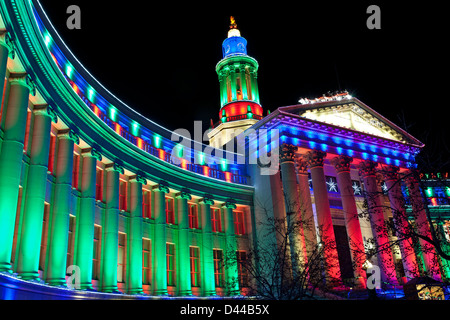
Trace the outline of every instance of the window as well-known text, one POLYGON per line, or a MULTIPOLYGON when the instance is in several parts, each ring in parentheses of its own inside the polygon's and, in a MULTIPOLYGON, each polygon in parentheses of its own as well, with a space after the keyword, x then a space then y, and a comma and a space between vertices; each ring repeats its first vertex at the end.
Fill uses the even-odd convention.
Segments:
POLYGON ((166 246, 167 269, 167 285, 170 286, 175 286, 176 277, 175 272, 175 245, 173 244, 167 243, 166 246))
POLYGON ((48 170, 53 176, 54 172, 54 167, 55 151, 56 141, 56 137, 55 135, 51 135, 50 138, 50 145, 48 163, 48 170))
POLYGON ((122 210, 127 211, 127 183, 124 181, 120 180, 119 191, 119 210, 122 210))
POLYGON ((103 170, 97 168, 96 175, 96 200, 101 201, 103 201, 103 170))
POLYGON ((239 288, 247 287, 248 285, 248 275, 245 266, 247 259, 246 252, 244 251, 237 251, 238 274, 238 276, 239 288))
POLYGON ((172 198, 167 197, 165 198, 166 212, 166 220, 167 224, 175 224, 175 220, 174 205, 174 199, 172 198))
POLYGON ((120 282, 124 282, 125 277, 126 251, 126 234, 122 233, 119 232, 118 243, 118 254, 117 277, 117 281, 120 282))
POLYGON ((242 235, 245 233, 244 222, 244 213, 241 211, 233 211, 234 224, 235 230, 235 234, 238 235, 242 235))
POLYGON ((79 175, 80 159, 80 155, 76 154, 74 154, 73 159, 72 181, 72 187, 76 189, 79 189, 79 175))
POLYGON ((151 241, 148 239, 143 239, 143 277, 142 277, 144 286, 145 285, 150 285, 151 283, 151 241))
POLYGON ((94 227, 94 244, 93 249, 92 278, 94 280, 98 280, 99 276, 100 255, 101 245, 100 240, 101 242, 101 227, 96 225, 94 227))
POLYGON ((142 208, 143 218, 148 218, 148 219, 152 218, 151 213, 151 201, 150 196, 151 198, 151 192, 143 189, 143 195, 142 208))
POLYGON ((212 230, 214 232, 222 232, 221 213, 220 209, 216 208, 211 208, 211 212, 212 230))
POLYGON ((226 80, 226 84, 227 98, 227 102, 231 102, 232 100, 231 84, 230 77, 227 77, 226 80))
POLYGON ((191 286, 196 287, 200 286, 200 273, 199 252, 199 248, 197 247, 190 247, 190 266, 191 282, 191 286))
POLYGON ((193 229, 197 229, 199 228, 198 223, 198 208, 196 204, 194 204, 188 203, 188 212, 189 224, 189 228, 193 229))
POLYGON ((236 88, 237 98, 238 100, 242 100, 243 99, 241 87, 241 81, 240 77, 237 77, 236 80, 236 88))
POLYGON ((224 287, 224 267, 223 256, 223 252, 222 250, 214 249, 213 252, 214 269, 215 285, 217 287, 224 287))
POLYGON ((246 73, 246 78, 247 92, 248 100, 252 100, 251 82, 251 78, 249 73, 246 73))

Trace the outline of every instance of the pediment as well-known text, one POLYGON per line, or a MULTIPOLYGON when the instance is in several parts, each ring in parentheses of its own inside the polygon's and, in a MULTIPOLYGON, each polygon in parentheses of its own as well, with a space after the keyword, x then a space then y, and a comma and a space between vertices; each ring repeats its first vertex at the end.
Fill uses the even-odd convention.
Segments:
POLYGON ((355 103, 340 105, 314 109, 309 109, 299 113, 299 115, 305 118, 353 130, 359 132, 373 135, 392 140, 401 142, 405 141, 405 136, 394 127, 384 121, 375 115, 366 110, 355 103))

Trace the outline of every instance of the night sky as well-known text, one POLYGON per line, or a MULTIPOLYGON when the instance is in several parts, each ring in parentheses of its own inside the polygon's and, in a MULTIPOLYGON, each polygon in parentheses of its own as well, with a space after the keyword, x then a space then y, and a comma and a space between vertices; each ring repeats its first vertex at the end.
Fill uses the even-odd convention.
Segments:
MULTIPOLYGON (((282 106, 297 104, 300 97, 315 98, 327 92, 344 89, 393 122, 403 127, 402 113, 411 134, 426 144, 432 152, 436 146, 450 148, 448 118, 449 98, 448 27, 445 8, 438 6, 421 6, 416 3, 395 4, 382 1, 333 2, 315 1, 311 4, 305 4, 301 1, 292 2, 270 1, 248 4, 241 1, 229 1, 200 3, 171 1, 92 1, 40 0, 43 6, 61 37, 85 68, 110 91, 129 106, 154 121, 171 130, 182 128, 192 130, 194 120, 202 120, 206 131, 212 118, 214 122, 219 121, 219 84, 215 68, 222 55, 221 43, 227 36, 230 15, 234 16, 241 34, 248 42, 247 51, 259 62, 258 80, 261 104, 266 112, 282 106), (81 8, 81 30, 70 30, 65 26, 68 15, 65 10, 72 3, 81 8), (365 24, 369 16, 365 9, 373 3, 381 8, 381 30, 369 30, 365 24)), ((445 159, 450 158, 449 150, 440 154, 445 159)))

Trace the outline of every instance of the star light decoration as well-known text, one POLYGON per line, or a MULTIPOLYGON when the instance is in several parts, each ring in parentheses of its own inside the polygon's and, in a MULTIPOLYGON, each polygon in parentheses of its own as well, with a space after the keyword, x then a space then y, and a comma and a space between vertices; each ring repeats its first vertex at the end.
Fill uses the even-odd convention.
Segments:
POLYGON ((338 190, 337 183, 333 178, 334 177, 330 177, 327 179, 329 179, 326 183, 328 187, 328 191, 331 192, 336 192, 337 194, 338 190))
POLYGON ((362 191, 360 185, 356 182, 358 181, 353 181, 352 186, 354 193, 354 195, 362 195, 362 191))

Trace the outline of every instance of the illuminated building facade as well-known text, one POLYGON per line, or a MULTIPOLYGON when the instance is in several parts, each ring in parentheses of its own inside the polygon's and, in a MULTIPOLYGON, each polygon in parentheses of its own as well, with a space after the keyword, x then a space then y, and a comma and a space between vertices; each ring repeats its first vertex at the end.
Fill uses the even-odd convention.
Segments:
MULTIPOLYGON (((189 148, 171 139, 172 133, 131 109, 98 83, 65 46, 38 3, 27 1, 9 1, 0 3, 0 86, 1 99, 0 126, 0 268, 2 279, 13 273, 28 285, 40 279, 50 286, 64 286, 72 271, 69 266, 78 267, 80 289, 109 293, 187 296, 233 295, 245 292, 246 276, 236 263, 223 263, 227 250, 236 251, 236 261, 246 259, 246 252, 258 239, 257 223, 264 209, 255 205, 255 199, 264 197, 273 216, 286 216, 286 207, 291 199, 300 199, 307 217, 313 218, 322 231, 311 230, 303 236, 319 240, 351 237, 351 244, 363 248, 365 239, 373 236, 382 242, 383 233, 376 234, 376 225, 362 225, 355 217, 363 200, 363 189, 375 191, 380 188, 375 169, 382 166, 392 173, 384 178, 387 185, 399 174, 407 171, 423 144, 355 98, 343 93, 313 100, 303 99, 299 105, 279 108, 264 118, 257 85, 257 61, 246 54, 246 42, 233 21, 228 37, 223 44, 223 58, 216 67, 220 85, 220 124, 210 133, 211 145, 217 147, 234 138, 237 129, 275 129, 279 130, 280 166, 270 175, 260 175, 258 165, 230 161, 229 153, 212 152, 210 147, 192 141, 189 148)), ((347 243, 347 251, 342 253, 332 249, 326 251, 326 272, 341 278, 339 257, 352 251, 347 243)), ((356 279, 361 287, 365 287, 364 256, 349 256, 356 267, 349 276, 356 279)), ((401 259, 407 276, 411 266, 418 263, 414 255, 404 254, 412 248, 405 247, 401 253, 409 259, 401 259)), ((378 256, 378 264, 388 263, 394 255, 378 256)), ((395 197, 379 197, 376 201, 395 202, 395 197)), ((386 217, 379 216, 375 223, 382 223, 386 217)), ((429 268, 428 260, 424 258, 424 268, 429 268)), ((390 192, 401 192, 395 187, 390 192)), ((395 284, 399 279, 389 278, 395 284)))

